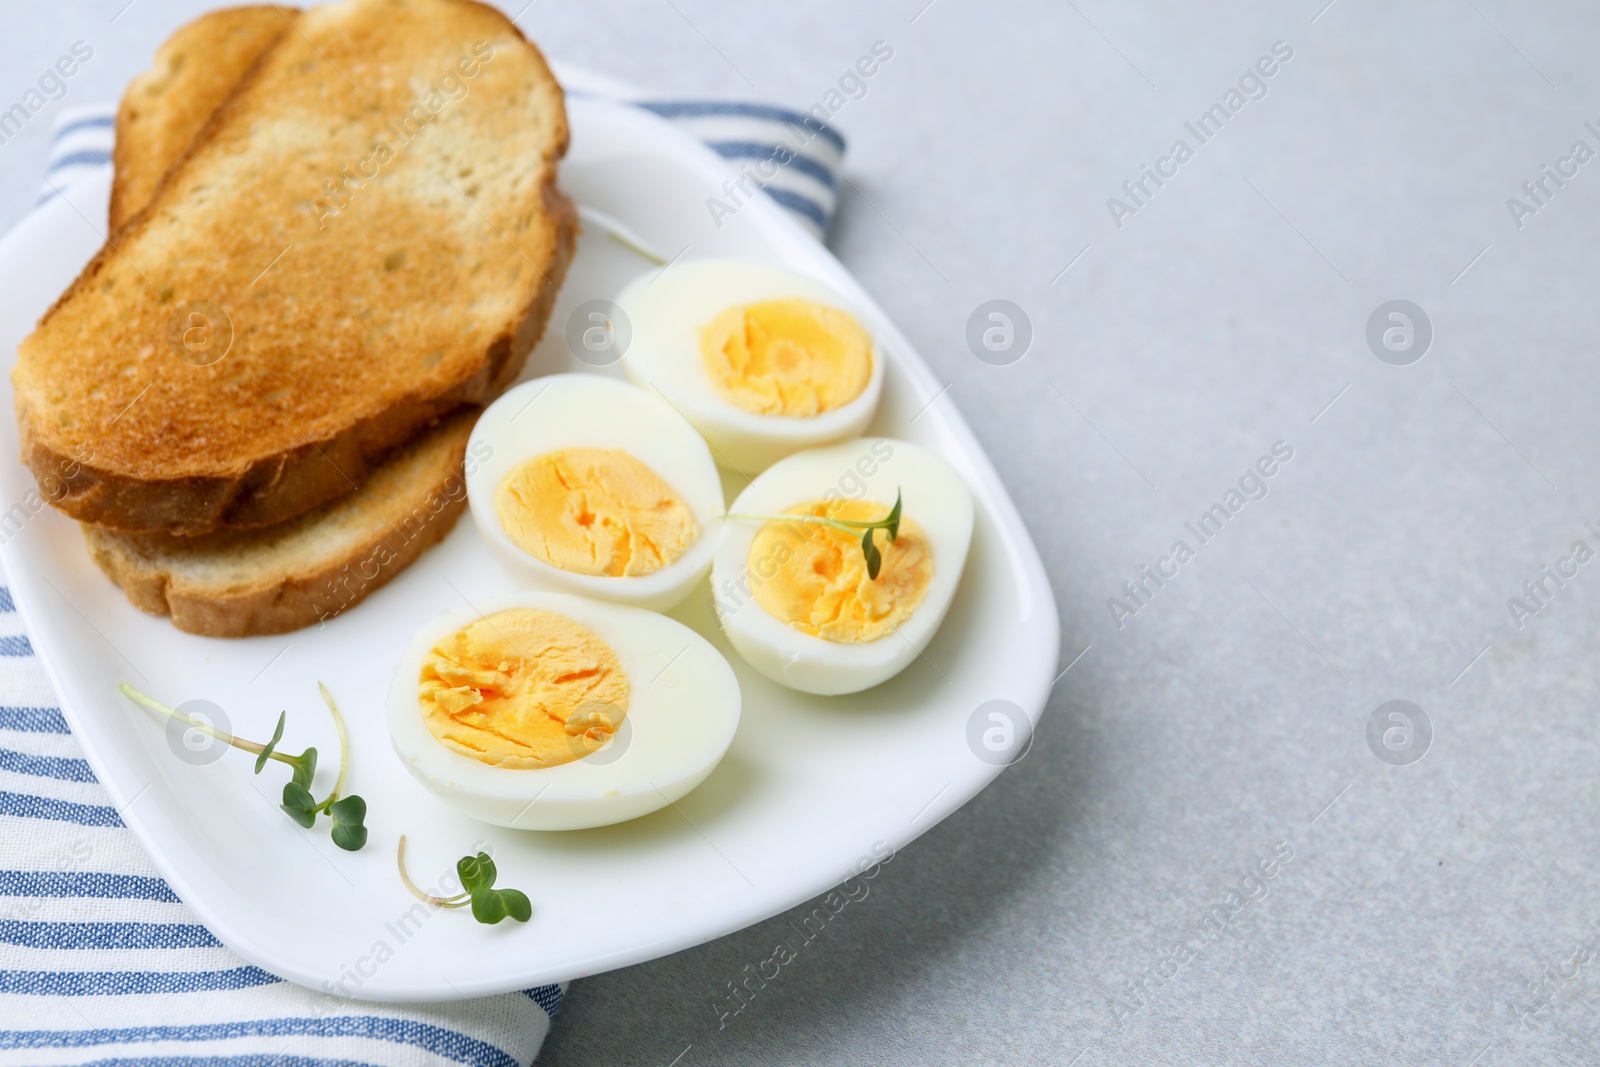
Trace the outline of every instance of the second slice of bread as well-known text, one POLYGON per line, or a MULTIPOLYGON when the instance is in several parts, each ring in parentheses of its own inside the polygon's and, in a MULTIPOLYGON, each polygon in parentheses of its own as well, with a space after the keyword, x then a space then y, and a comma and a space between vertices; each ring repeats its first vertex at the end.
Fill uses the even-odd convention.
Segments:
POLYGON ((466 505, 462 460, 477 412, 465 409, 425 433, 382 464, 360 490, 266 531, 224 531, 200 537, 127 533, 84 524, 83 529, 92 558, 140 610, 169 616, 178 629, 207 636, 234 637, 287 632, 333 617, 377 590, 448 533, 466 505))
POLYGON ((220 106, 231 96, 246 73, 285 32, 293 32, 294 9, 266 4, 212 10, 180 28, 157 51, 150 69, 135 77, 124 94, 116 116, 113 183, 109 214, 109 231, 114 233, 147 205, 165 174, 182 156, 220 106))

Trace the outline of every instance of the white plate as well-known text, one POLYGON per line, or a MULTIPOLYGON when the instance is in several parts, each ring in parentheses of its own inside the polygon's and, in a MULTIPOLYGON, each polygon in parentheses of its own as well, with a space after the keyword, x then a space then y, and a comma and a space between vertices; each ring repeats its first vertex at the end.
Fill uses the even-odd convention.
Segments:
MULTIPOLYGON (((1003 698, 1038 719, 1057 663, 1058 617, 1040 560, 989 462, 945 395, 908 343, 844 268, 777 207, 757 197, 717 230, 705 205, 729 173, 712 151, 643 111, 587 99, 570 100, 572 145, 561 183, 577 201, 611 214, 669 255, 735 255, 776 262, 821 278, 859 307, 890 358, 882 408, 870 432, 913 440, 941 452, 969 479, 978 507, 973 549, 952 611, 925 656, 888 684, 847 698, 811 698, 773 685, 742 664, 717 631, 707 596, 696 596, 674 615, 709 637, 736 667, 744 696, 743 722, 727 758, 707 782, 673 807, 610 829, 545 834, 492 828, 451 812, 414 782, 391 751, 383 719, 390 674, 417 627, 444 610, 503 589, 509 582, 465 516, 446 540, 368 601, 325 626, 278 637, 225 640, 190 636, 136 610, 93 565, 73 522, 46 507, 0 548, 20 612, 95 773, 172 888, 224 943, 251 962, 301 984, 378 1000, 436 1000, 501 992, 635 964, 741 929, 831 888, 884 848, 901 848, 967 801, 1000 771, 969 748, 969 721, 981 703, 1003 698), (116 694, 124 680, 171 704, 202 698, 223 707, 237 734, 264 740, 280 710, 289 710, 285 749, 314 744, 325 754, 318 795, 331 784, 332 729, 315 691, 326 680, 348 717, 354 754, 350 789, 368 798, 370 842, 360 854, 337 851, 324 828, 306 832, 278 812, 279 767, 255 777, 243 753, 198 768, 177 760, 160 725, 116 694), (398 834, 406 833, 412 876, 429 887, 480 841, 492 848, 504 885, 524 889, 535 904, 531 923, 482 927, 455 911, 401 924, 415 904, 394 873, 398 834)), ((12 350, 101 243, 109 173, 31 215, 0 243, 0 343, 12 350)), ((612 240, 587 233, 529 374, 584 368, 566 351, 565 322, 579 302, 613 296, 644 264, 612 240)), ((6 508, 34 491, 9 416, 0 419, 0 499, 6 508)), ((11 410, 9 374, 0 408, 11 410)))

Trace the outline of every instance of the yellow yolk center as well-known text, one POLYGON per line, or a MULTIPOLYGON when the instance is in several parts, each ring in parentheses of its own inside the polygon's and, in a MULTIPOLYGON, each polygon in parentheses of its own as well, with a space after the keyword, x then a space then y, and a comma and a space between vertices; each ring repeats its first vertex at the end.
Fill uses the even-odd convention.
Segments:
POLYGON ((522 464, 506 476, 496 491, 495 508, 503 529, 518 547, 548 564, 573 573, 610 577, 648 575, 676 561, 698 537, 699 529, 692 511, 650 467, 622 450, 575 447, 541 455, 522 464))
MULTIPOLYGON (((755 535, 747 559, 755 601, 771 616, 807 634, 838 643, 866 643, 884 637, 907 620, 926 593, 933 571, 932 551, 918 525, 902 517, 895 541, 889 542, 885 530, 874 531, 874 543, 883 558, 877 579, 869 579, 859 531, 852 533, 818 524, 776 521, 767 522, 755 535)), ((818 502, 790 509, 789 513, 855 521, 876 521, 888 515, 889 506, 871 501, 818 502)))
POLYGON ((630 687, 614 651, 590 630, 564 615, 536 609, 509 609, 484 618, 442 639, 424 659, 419 682, 420 707, 430 733, 449 749, 491 765, 519 769, 551 767, 584 757, 606 743, 626 717, 630 687))
POLYGON ((700 330, 700 350, 707 372, 721 395, 740 408, 760 414, 809 418, 850 403, 864 391, 872 374, 873 341, 849 313, 803 299, 782 299, 728 308, 700 330))

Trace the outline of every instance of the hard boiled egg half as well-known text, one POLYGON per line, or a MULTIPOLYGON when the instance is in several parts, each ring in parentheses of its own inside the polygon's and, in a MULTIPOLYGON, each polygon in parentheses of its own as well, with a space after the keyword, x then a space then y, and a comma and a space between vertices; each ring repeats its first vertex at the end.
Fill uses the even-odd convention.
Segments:
POLYGON ((625 382, 586 374, 559 374, 527 382, 503 394, 479 418, 468 445, 467 491, 474 522, 500 562, 532 587, 577 594, 663 611, 677 605, 707 575, 725 502, 717 469, 703 438, 661 398, 625 382))
POLYGON ((856 436, 864 431, 878 407, 884 373, 882 353, 846 300, 821 282, 785 268, 748 261, 709 258, 676 263, 635 280, 617 299, 631 326, 631 341, 621 361, 631 379, 660 393, 704 435, 719 464, 750 475, 801 449, 856 436))
POLYGON ((396 669, 388 700, 389 729, 395 752, 420 783, 458 810, 489 823, 521 829, 566 830, 612 824, 644 815, 677 800, 705 780, 727 751, 740 720, 739 685, 726 660, 698 634, 670 618, 651 612, 562 594, 522 592, 452 611, 422 627, 396 669))
POLYGON ((968 554, 973 522, 972 496, 960 474, 936 454, 912 443, 884 438, 863 438, 793 454, 756 477, 731 507, 712 571, 714 602, 723 630, 738 653, 763 675, 796 690, 827 695, 855 692, 879 684, 903 670, 926 648, 949 608, 968 554), (897 498, 902 505, 894 541, 881 526, 890 519, 897 498), (862 544, 870 530, 872 550, 862 544))

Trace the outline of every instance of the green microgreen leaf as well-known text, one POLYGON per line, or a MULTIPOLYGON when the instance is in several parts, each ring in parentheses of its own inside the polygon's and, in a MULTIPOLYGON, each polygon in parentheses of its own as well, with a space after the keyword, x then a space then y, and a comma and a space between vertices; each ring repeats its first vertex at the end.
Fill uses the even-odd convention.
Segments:
POLYGON ((338 821, 352 825, 359 825, 363 822, 367 808, 366 802, 361 796, 353 794, 333 803, 328 808, 330 815, 338 821))
POLYGON ((516 921, 526 923, 531 917, 532 909, 530 900, 522 891, 514 889, 497 890, 506 906, 507 915, 516 921))
POLYGON ((361 850, 367 842, 368 832, 364 826, 354 826, 336 822, 331 831, 331 838, 335 845, 343 850, 352 852, 361 850))
POLYGON ((492 925, 496 924, 506 917, 507 911, 502 893, 490 888, 478 888, 471 893, 471 909, 476 922, 492 925))
POLYGON ((314 825, 316 818, 316 802, 310 791, 297 782, 292 781, 283 785, 281 809, 300 825, 309 829, 314 825))
POLYGON ((497 876, 497 870, 492 858, 485 853, 480 852, 475 856, 464 857, 457 863, 457 872, 464 890, 470 893, 475 893, 480 890, 492 888, 497 876))
POLYGON ((898 488, 895 502, 888 516, 884 521, 884 528, 887 532, 889 541, 893 542, 897 537, 902 511, 902 495, 898 488))
POLYGON ((258 755, 254 767, 254 773, 259 775, 267 762, 274 752, 277 744, 282 736, 286 720, 286 712, 281 712, 272 737, 266 744, 258 755))
POLYGON ((475 920, 485 925, 494 925, 509 917, 519 922, 526 922, 531 916, 531 904, 525 894, 513 889, 503 890, 481 888, 471 893, 471 909, 475 920))
POLYGON ((295 757, 295 762, 292 777, 293 783, 309 791, 316 771, 318 755, 314 747, 305 750, 299 757, 295 757))
POLYGON ((870 529, 863 532, 862 543, 862 549, 870 581, 878 577, 882 562, 881 555, 874 542, 874 530, 870 529))
POLYGON ((364 823, 367 807, 365 800, 358 795, 351 794, 330 804, 328 810, 333 822, 331 835, 335 845, 346 851, 358 851, 366 844, 368 833, 364 823))

